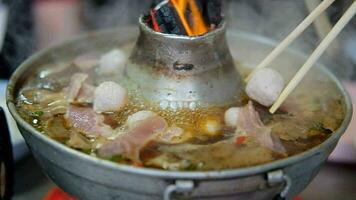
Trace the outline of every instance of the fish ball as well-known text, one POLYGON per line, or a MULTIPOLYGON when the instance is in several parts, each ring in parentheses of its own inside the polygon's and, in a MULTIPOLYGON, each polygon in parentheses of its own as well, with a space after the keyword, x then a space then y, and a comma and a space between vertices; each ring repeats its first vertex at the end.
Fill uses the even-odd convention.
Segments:
POLYGON ((271 106, 276 100, 285 86, 283 76, 275 70, 267 68, 262 68, 264 69, 260 69, 255 73, 247 84, 246 88, 246 92, 249 97, 262 105, 267 106, 271 106))
POLYGON ((102 83, 95 89, 94 94, 93 107, 95 111, 95 112, 99 113, 106 112, 113 112, 118 111, 126 104, 127 98, 127 93, 125 89, 118 84, 114 82, 108 81, 109 82, 104 82, 102 83))

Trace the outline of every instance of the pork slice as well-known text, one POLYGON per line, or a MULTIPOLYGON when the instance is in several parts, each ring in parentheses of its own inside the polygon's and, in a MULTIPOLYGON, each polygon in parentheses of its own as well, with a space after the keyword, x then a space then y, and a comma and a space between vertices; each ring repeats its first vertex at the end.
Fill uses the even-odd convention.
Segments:
POLYGON ((237 132, 244 131, 247 135, 251 136, 256 139, 257 142, 263 146, 268 148, 273 151, 284 155, 286 154, 286 151, 281 142, 279 138, 273 134, 272 135, 271 129, 263 124, 259 116, 259 113, 255 110, 253 105, 251 101, 250 101, 247 106, 244 107, 240 110, 238 119, 237 120, 237 132))
POLYGON ((68 95, 68 101, 70 102, 74 102, 76 99, 79 93, 81 88, 82 88, 83 84, 86 80, 88 77, 88 75, 84 73, 75 73, 71 78, 69 86, 67 89, 68 95))
POLYGON ((75 73, 71 78, 71 80, 69 86, 63 90, 67 95, 67 99, 69 103, 92 103, 93 101, 95 88, 93 85, 86 83, 88 79, 88 75, 84 73, 75 73))
POLYGON ((76 99, 77 102, 84 103, 91 103, 93 102, 95 87, 89 84, 85 83, 84 83, 80 89, 76 99))
POLYGON ((103 136, 108 136, 112 134, 113 134, 114 130, 109 126, 105 124, 104 123, 104 118, 102 115, 95 113, 93 109, 89 107, 82 107, 71 105, 70 105, 65 116, 68 124, 76 130, 90 137, 103 136))
POLYGON ((139 154, 142 148, 146 146, 147 143, 154 139, 154 135, 159 133, 163 131, 167 128, 167 123, 163 117, 157 116, 152 116, 140 122, 133 128, 126 133, 119 136, 114 140, 102 145, 98 150, 99 156, 104 157, 110 157, 114 155, 122 155, 136 162, 141 163, 139 154))

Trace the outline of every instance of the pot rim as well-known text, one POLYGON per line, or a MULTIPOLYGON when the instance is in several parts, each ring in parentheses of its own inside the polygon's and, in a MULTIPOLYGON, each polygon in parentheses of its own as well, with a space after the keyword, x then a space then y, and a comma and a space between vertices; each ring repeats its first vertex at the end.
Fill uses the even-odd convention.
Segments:
MULTIPOLYGON (((82 162, 87 162, 93 165, 115 171, 116 170, 132 174, 158 178, 185 179, 224 179, 236 177, 241 177, 255 174, 259 174, 267 172, 271 170, 281 169, 293 163, 301 161, 309 157, 311 157, 319 153, 323 147, 329 146, 343 134, 350 123, 353 111, 352 108, 351 98, 339 80, 325 67, 319 64, 316 66, 326 74, 333 81, 340 91, 344 98, 345 116, 339 128, 327 139, 322 143, 308 150, 296 155, 282 159, 254 166, 235 169, 231 169, 207 171, 196 171, 192 172, 188 171, 172 171, 148 168, 142 168, 116 163, 88 155, 73 149, 41 133, 23 119, 19 114, 14 103, 16 99, 13 95, 15 95, 15 86, 28 68, 32 67, 32 63, 47 53, 65 45, 81 39, 97 36, 104 35, 111 32, 116 32, 120 29, 115 29, 93 33, 85 34, 63 43, 42 50, 36 53, 22 63, 16 70, 11 77, 8 84, 6 94, 6 99, 9 110, 18 125, 26 130, 37 139, 53 147, 61 153, 68 154, 75 157, 82 162)), ((276 42, 268 38, 251 33, 242 32, 235 33, 247 39, 252 37, 259 42, 269 45, 276 45, 276 42)), ((307 57, 300 52, 289 48, 288 51, 301 58, 305 58, 307 57)))

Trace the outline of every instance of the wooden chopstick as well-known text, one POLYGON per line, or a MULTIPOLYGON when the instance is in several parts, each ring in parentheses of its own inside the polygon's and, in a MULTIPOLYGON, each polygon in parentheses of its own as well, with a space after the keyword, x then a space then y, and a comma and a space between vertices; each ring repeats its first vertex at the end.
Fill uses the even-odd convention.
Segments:
POLYGON ((311 68, 331 43, 348 23, 356 13, 356 2, 355 0, 352 4, 332 29, 322 41, 305 63, 298 71, 285 88, 270 109, 270 113, 274 113, 281 105, 289 95, 296 87, 311 68))
POLYGON ((317 6, 297 27, 276 47, 249 75, 245 80, 246 82, 250 80, 252 76, 257 70, 267 66, 282 52, 311 24, 316 18, 332 4, 335 0, 325 0, 317 6))

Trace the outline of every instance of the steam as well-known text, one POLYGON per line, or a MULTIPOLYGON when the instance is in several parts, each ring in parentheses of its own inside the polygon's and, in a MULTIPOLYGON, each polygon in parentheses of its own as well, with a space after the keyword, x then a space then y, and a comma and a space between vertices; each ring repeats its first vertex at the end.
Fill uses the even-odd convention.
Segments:
MULTIPOLYGON (((288 0, 233 0, 224 0, 225 10, 225 15, 228 21, 229 29, 233 31, 241 31, 250 32, 270 38, 278 42, 288 35, 305 17, 309 13, 304 1, 288 0)), ((123 0, 117 1, 113 0, 97 1, 82 1, 78 8, 78 14, 71 17, 77 17, 80 25, 86 31, 131 25, 137 25, 138 17, 149 8, 151 1, 133 0, 123 0), (94 2, 105 2, 105 4, 93 3, 94 2)), ((349 61, 348 57, 352 57, 356 60, 354 51, 355 47, 355 31, 355 20, 341 34, 338 38, 339 44, 342 47, 332 55, 328 54, 324 55, 321 60, 328 67, 340 78, 345 79, 350 78, 353 64, 349 61), (344 49, 349 50, 344 53, 344 49)), ((303 35, 294 42, 291 47, 301 51, 308 55, 313 51, 320 41, 314 26, 310 26, 303 34, 303 35)), ((26 43, 30 39, 22 32, 18 31, 14 31, 9 34, 13 34, 20 43, 26 43)), ((329 14, 335 12, 335 8, 329 8, 329 14)), ((71 34, 65 34, 64 40, 69 38, 71 34)), ((68 29, 64 33, 71 33, 68 29)), ((67 27, 63 26, 63 28, 74 28, 72 27, 67 27)), ((56 60, 56 54, 52 57, 56 60)), ((347 0, 341 1, 346 2, 347 0)))
MULTIPOLYGON (((285 38, 309 13, 304 1, 269 0, 255 0, 253 1, 243 0, 237 1, 229 1, 225 11, 226 15, 229 20, 230 29, 255 33, 272 39, 278 42, 285 38)), ((350 61, 347 55, 355 57, 355 53, 352 53, 351 50, 356 48, 349 42, 355 34, 354 26, 353 28, 351 22, 348 27, 341 33, 337 39, 329 48, 330 49, 336 50, 332 52, 328 51, 322 57, 320 61, 337 75, 340 79, 347 79, 352 77, 353 65, 350 61), (346 44, 349 50, 345 49, 346 44)), ((290 47, 305 53, 306 55, 310 55, 319 43, 321 39, 319 38, 314 26, 310 26, 290 47)), ((330 12, 335 11, 335 8, 331 8, 327 11, 330 12)))

